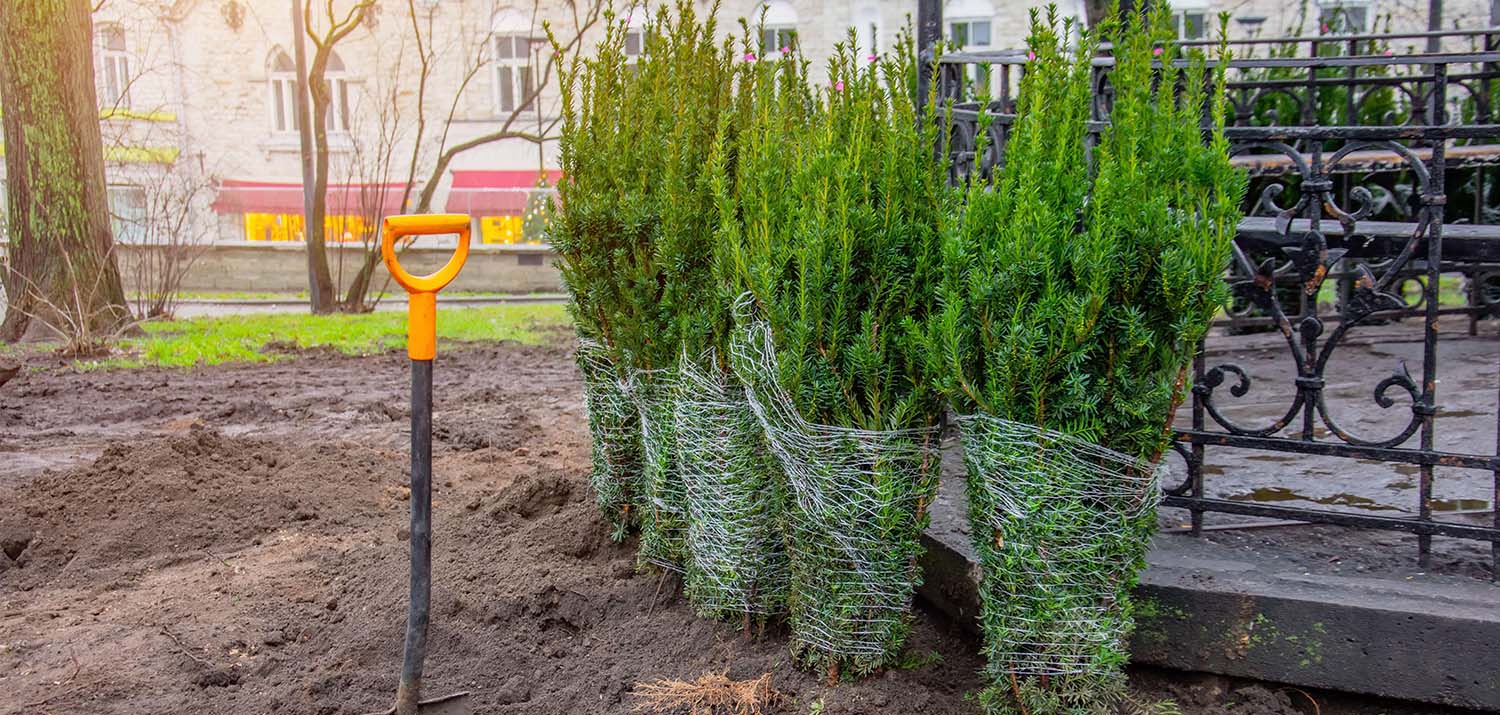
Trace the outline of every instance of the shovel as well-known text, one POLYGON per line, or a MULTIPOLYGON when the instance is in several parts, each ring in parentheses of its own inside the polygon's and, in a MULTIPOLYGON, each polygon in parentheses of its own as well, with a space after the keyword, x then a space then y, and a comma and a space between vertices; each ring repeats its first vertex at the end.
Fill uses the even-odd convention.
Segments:
POLYGON ((426 700, 421 699, 423 667, 426 654, 431 592, 431 429, 433 363, 436 351, 436 294, 457 276, 467 257, 470 238, 470 216, 458 214, 439 215, 403 215, 384 218, 381 251, 388 272, 409 293, 408 352, 411 362, 411 505, 409 607, 402 667, 394 706, 377 715, 466 715, 472 712, 467 691, 426 700), (413 276, 400 266, 394 249, 397 239, 416 235, 458 234, 457 250, 441 270, 426 276, 413 276))

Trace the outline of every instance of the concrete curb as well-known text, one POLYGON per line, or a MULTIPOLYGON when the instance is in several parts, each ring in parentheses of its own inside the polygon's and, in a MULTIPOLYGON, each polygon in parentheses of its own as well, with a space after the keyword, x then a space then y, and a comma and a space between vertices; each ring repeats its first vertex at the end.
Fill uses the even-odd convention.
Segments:
MULTIPOLYGON (((1148 558, 1149 564, 1136 591, 1138 626, 1130 648, 1134 662, 1174 668, 1475 709, 1500 710, 1500 586, 1456 578, 1431 578, 1418 581, 1312 573, 1185 535, 1157 535, 1148 558)), ((968 629, 977 630, 979 572, 966 538, 950 522, 963 516, 951 507, 934 509, 934 526, 925 537, 924 583, 918 594, 968 629)))

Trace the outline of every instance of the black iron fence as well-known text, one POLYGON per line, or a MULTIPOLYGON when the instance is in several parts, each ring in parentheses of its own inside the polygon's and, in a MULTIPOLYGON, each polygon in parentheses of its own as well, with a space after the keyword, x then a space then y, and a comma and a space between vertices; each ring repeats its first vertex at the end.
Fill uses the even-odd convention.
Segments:
MULTIPOLYGON (((1253 179, 1226 278, 1235 298, 1212 337, 1257 330, 1273 333, 1294 376, 1290 390, 1277 393, 1254 379, 1246 366, 1198 351, 1188 426, 1177 431, 1174 447, 1187 466, 1184 479, 1167 487, 1166 505, 1190 510, 1195 534, 1211 512, 1417 533, 1420 559, 1426 563, 1433 535, 1491 541, 1493 568, 1500 569, 1500 451, 1447 451, 1436 448, 1441 331, 1446 316, 1467 317, 1467 334, 1476 334, 1479 320, 1500 312, 1500 231, 1493 168, 1500 163, 1500 125, 1492 122, 1493 97, 1500 88, 1500 53, 1489 33, 1454 33, 1257 40, 1237 44, 1228 89, 1235 110, 1229 135, 1234 159, 1253 179), (1404 516, 1212 497, 1205 488, 1205 455, 1226 448, 1406 464, 1416 468, 1416 501, 1404 516), (1327 377, 1353 334, 1401 320, 1420 323, 1421 364, 1396 360, 1388 373, 1367 376, 1373 406, 1398 423, 1379 434, 1367 434, 1344 420, 1330 402, 1327 377), (1435 517, 1434 485, 1439 467, 1487 472, 1489 518, 1486 523, 1435 517), (1402 38, 1444 45, 1469 43, 1480 51, 1425 54, 1388 53, 1379 42, 1402 38), (1235 418, 1231 406, 1240 398, 1283 403, 1268 418, 1235 418), (1443 299, 1445 281, 1463 280, 1463 300, 1443 299)), ((932 75, 951 143, 954 182, 989 177, 1002 162, 1028 57, 1024 51, 944 54, 932 75), (984 156, 976 156, 981 113, 991 115, 984 156)), ((1110 109, 1110 57, 1095 59, 1093 133, 1104 131, 1110 109)))

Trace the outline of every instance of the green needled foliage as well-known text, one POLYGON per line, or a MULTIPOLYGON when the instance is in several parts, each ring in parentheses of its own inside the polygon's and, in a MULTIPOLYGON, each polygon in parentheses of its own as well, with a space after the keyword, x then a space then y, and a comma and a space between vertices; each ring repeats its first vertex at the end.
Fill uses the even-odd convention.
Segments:
MULTIPOLYGON (((561 212, 553 236, 579 336, 597 341, 617 381, 632 388, 629 397, 640 408, 641 474, 634 480, 626 469, 602 470, 596 460, 594 481, 601 507, 623 534, 633 507, 642 530, 641 561, 674 568, 684 560, 682 486, 673 462, 676 449, 670 400, 679 351, 698 354, 708 347, 712 330, 695 304, 713 291, 712 252, 717 217, 707 169, 723 113, 731 107, 734 64, 731 41, 719 42, 713 12, 701 20, 690 2, 682 0, 670 11, 663 6, 645 27, 643 53, 629 58, 624 51, 630 23, 609 18, 606 36, 594 59, 577 59, 561 72, 563 106, 561 212), (621 479, 623 483, 606 486, 604 479, 621 479)), ((637 450, 596 445, 595 455, 628 454, 637 450)), ((595 443, 621 434, 616 430, 594 433, 595 443)), ((604 379, 597 369, 589 379, 604 379)))
POLYGON ((940 398, 925 369, 922 330, 941 273, 939 227, 951 203, 943 165, 932 157, 937 136, 930 121, 920 121, 912 98, 916 62, 909 37, 898 44, 896 52, 872 63, 856 57, 853 37, 830 59, 828 88, 820 88, 807 118, 796 115, 797 93, 780 101, 790 116, 768 118, 769 129, 754 128, 755 137, 744 139, 739 164, 737 245, 728 246, 735 283, 750 292, 755 308, 772 328, 779 364, 776 381, 793 400, 797 411, 810 422, 871 430, 890 430, 932 426, 938 420, 940 398), (793 119, 803 126, 786 128, 793 119))
POLYGON ((942 163, 933 159, 935 121, 919 121, 913 98, 915 59, 909 35, 892 54, 873 62, 856 57, 853 38, 838 48, 829 66, 829 85, 811 94, 791 84, 762 88, 737 143, 734 186, 725 183, 721 201, 727 281, 747 291, 738 309, 732 361, 787 478, 786 547, 791 574, 788 608, 796 653, 804 663, 837 678, 841 672, 870 673, 896 656, 906 634, 926 509, 936 485, 935 444, 942 403, 925 370, 922 331, 940 274, 940 225, 952 201, 942 163))
POLYGON ((961 414, 964 431, 973 538, 984 571, 982 624, 993 689, 982 699, 993 712, 1041 712, 1033 704, 1068 713, 1108 712, 1122 692, 1123 641, 1131 629, 1129 597, 1155 523, 1152 467, 1168 444, 1170 418, 1185 391, 1189 359, 1225 296, 1222 282, 1246 181, 1227 161, 1223 64, 1210 71, 1200 56, 1177 68, 1167 4, 1155 3, 1146 15, 1106 23, 1093 36, 1055 18, 1033 16, 1032 53, 1019 95, 1018 117, 995 183, 970 186, 965 211, 945 244, 946 277, 932 335, 943 390, 961 414), (1112 41, 1114 65, 1107 76, 1114 93, 1108 127, 1087 153, 1091 61, 1099 37, 1112 41), (1207 142, 1202 124, 1206 107, 1211 124, 1207 142))
MULTIPOLYGON (((744 60, 737 64, 735 106, 721 118, 717 140, 710 160, 711 184, 718 214, 715 258, 720 290, 701 296, 698 322, 713 326, 713 351, 704 355, 682 355, 676 412, 678 463, 686 487, 688 559, 684 576, 684 592, 700 615, 749 623, 785 613, 788 571, 784 542, 785 476, 767 446, 764 431, 749 405, 744 387, 727 366, 733 306, 738 295, 734 262, 743 234, 738 190, 754 187, 765 196, 783 197, 785 176, 780 160, 793 132, 806 125, 810 104, 805 63, 784 52, 778 61, 760 60, 759 34, 742 20, 744 60)), ((757 208, 746 206, 745 213, 753 215, 757 208)))

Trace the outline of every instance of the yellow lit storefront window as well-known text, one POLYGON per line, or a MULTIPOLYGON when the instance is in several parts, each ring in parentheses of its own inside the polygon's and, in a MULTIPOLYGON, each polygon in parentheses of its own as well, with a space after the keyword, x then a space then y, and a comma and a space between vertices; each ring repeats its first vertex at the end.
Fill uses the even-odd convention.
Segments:
MULTIPOLYGON (((243 215, 246 240, 254 241, 304 241, 303 218, 300 214, 247 213, 243 215)), ((325 234, 328 241, 358 243, 367 235, 365 222, 362 217, 336 215, 325 217, 325 234)))
POLYGON ((486 216, 481 218, 481 239, 483 244, 514 244, 523 242, 523 220, 521 216, 486 216))

